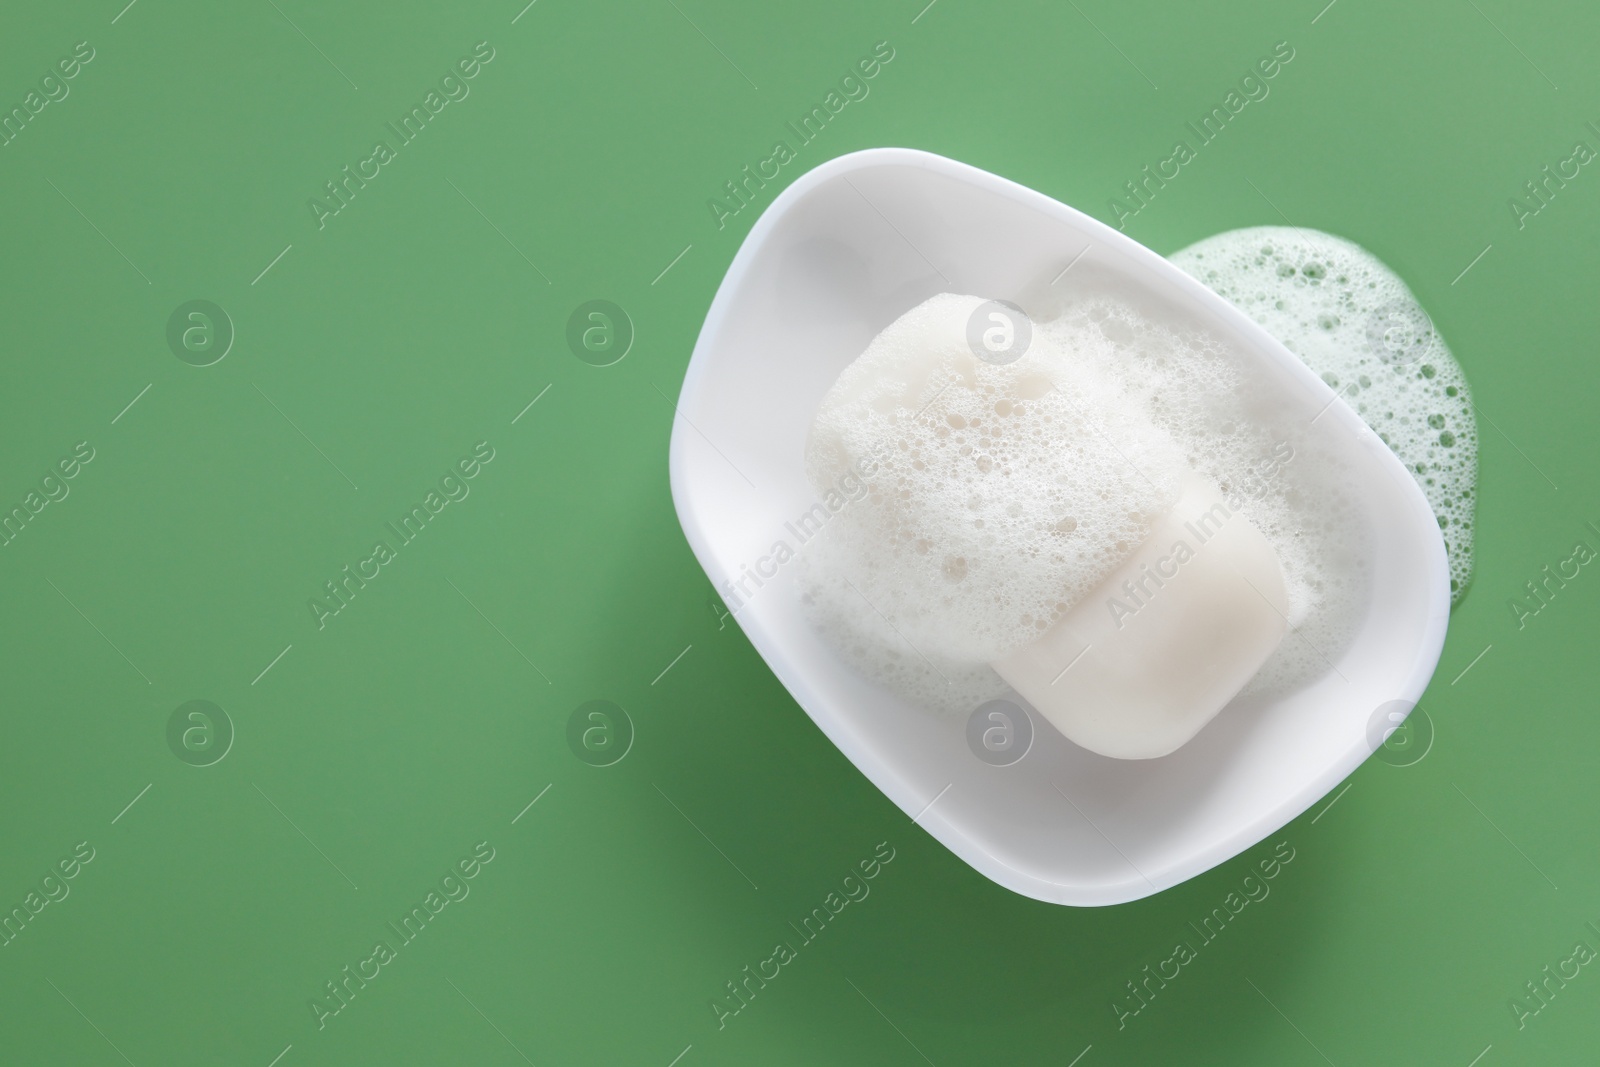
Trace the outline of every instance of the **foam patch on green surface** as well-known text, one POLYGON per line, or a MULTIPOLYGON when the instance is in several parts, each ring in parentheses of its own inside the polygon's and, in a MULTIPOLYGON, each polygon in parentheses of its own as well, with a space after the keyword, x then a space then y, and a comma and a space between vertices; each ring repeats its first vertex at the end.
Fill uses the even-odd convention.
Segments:
POLYGON ((1318 231, 1287 227, 1258 227, 1219 233, 1171 255, 1174 263, 1244 311, 1321 376, 1393 450, 1418 482, 1438 519, 1449 560, 1453 606, 1464 594, 1472 577, 1478 441, 1473 408, 1465 375, 1427 314, 1399 277, 1375 256, 1350 241, 1318 231))

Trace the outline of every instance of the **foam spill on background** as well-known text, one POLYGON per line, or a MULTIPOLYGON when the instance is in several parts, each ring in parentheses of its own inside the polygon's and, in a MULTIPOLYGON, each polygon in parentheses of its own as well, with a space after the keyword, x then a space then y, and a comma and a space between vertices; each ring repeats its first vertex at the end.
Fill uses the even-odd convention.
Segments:
POLYGON ((1430 320, 1402 280, 1374 256, 1350 241, 1316 231, 1285 227, 1258 227, 1227 232, 1198 242, 1170 257, 1171 261, 1241 309, 1297 355, 1345 399, 1412 472, 1437 516, 1448 554, 1453 606, 1465 593, 1473 573, 1473 535, 1477 469, 1477 432, 1465 375, 1430 320))
POLYGON ((1245 511, 1271 542, 1284 568, 1296 636, 1280 645, 1254 685, 1290 684, 1321 672, 1351 632, 1351 605, 1364 578, 1358 536, 1345 517, 1353 513, 1339 480, 1340 462, 1304 440, 1304 418, 1286 422, 1275 396, 1252 387, 1224 347, 1204 334, 1174 330, 1111 295, 1083 295, 1056 319, 1035 325, 1032 345, 1017 363, 1000 366, 974 358, 964 328, 981 299, 942 293, 893 322, 840 377, 819 408, 806 449, 807 475, 819 489, 836 483, 853 462, 870 455, 879 460, 866 497, 842 511, 800 557, 805 600, 819 629, 853 666, 927 708, 960 713, 1008 690, 987 663, 1032 641, 1129 555, 1173 501, 1182 473, 1191 466, 1246 497, 1245 511))

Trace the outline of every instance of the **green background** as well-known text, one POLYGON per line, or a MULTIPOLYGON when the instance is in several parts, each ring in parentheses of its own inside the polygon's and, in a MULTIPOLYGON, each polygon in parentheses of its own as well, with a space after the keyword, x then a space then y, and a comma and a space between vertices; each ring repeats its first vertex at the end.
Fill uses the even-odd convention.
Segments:
POLYGON ((912 0, 763 5, 717 0, 420 4, 96 0, 0 14, 0 101, 8 111, 80 40, 97 54, 1 154, 0 504, 9 511, 81 440, 96 456, 0 555, 4 680, 0 780, 0 909, 18 906, 81 840, 96 856, 0 953, 0 1062, 24 1064, 647 1064, 1310 1064, 1567 1064, 1586 1060, 1600 1038, 1600 967, 1587 967, 1519 1030, 1510 1000, 1600 924, 1595 633, 1600 580, 1587 568, 1521 629, 1507 602, 1600 522, 1594 415, 1600 175, 1585 169, 1519 230, 1507 202, 1600 122, 1599 21, 1591 5, 1470 0, 1421 3, 1013 4, 912 0), (825 740, 727 620, 677 528, 666 477, 672 404, 705 310, 742 237, 779 186, 834 155, 883 144, 925 148, 996 172, 1109 220, 1109 200, 1283 39, 1296 58, 1127 228, 1160 253, 1230 228, 1292 221, 1365 244, 1409 281, 1466 368, 1483 415, 1477 574, 1423 703, 1437 739, 1414 766, 1367 762, 1339 795, 1232 862, 1152 899, 1095 911, 1046 906, 992 886, 913 825, 825 740), (705 203, 883 39, 896 56, 760 198, 719 231, 705 203), (496 54, 455 102, 320 231, 306 203, 483 40, 496 54), (1282 839, 1296 858, 1181 976, 1120 1031, 1111 1004, 1282 839), (481 440, 496 458, 322 630, 306 605, 481 440), (708 1005, 883 841, 896 851, 871 888, 722 1030, 708 1005), (482 840, 496 858, 321 1030, 309 1003, 482 840), (624 307, 638 335, 624 360, 594 368, 567 350, 567 316, 596 297, 624 307), (168 349, 167 318, 193 298, 221 304, 238 333, 226 359, 195 368, 168 349), (625 707, 636 735, 620 763, 589 766, 566 743, 568 716, 594 698, 625 707), (188 699, 216 701, 237 733, 223 760, 192 767, 167 746, 167 719, 188 699))

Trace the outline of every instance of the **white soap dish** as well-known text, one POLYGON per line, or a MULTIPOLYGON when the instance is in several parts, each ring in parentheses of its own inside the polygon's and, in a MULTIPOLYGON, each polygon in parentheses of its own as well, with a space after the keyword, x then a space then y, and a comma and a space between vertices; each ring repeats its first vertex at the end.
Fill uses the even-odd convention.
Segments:
POLYGON ((1448 621, 1449 584, 1444 547, 1432 509, 1402 463, 1322 381, 1253 321, 1160 256, 1082 213, 998 176, 936 155, 905 149, 872 149, 837 158, 796 179, 758 219, 719 286, 688 367, 671 439, 671 488, 684 535, 715 586, 754 572, 736 620, 779 679, 838 748, 910 817, 978 871, 1011 890, 1048 902, 1082 906, 1132 901, 1189 879, 1263 839, 1315 803, 1374 751, 1373 716, 1418 700, 1438 661, 1448 621), (1281 388, 1284 411, 1303 412, 1307 430, 1349 470, 1367 549, 1365 585, 1354 638, 1327 658, 1327 669, 1285 696, 1240 695, 1191 741, 1168 757, 1134 761, 1104 758, 1072 745, 1040 718, 1024 756, 1004 766, 978 757, 968 740, 968 719, 932 715, 856 674, 823 642, 805 618, 792 563, 774 559, 776 542, 797 543, 788 525, 819 501, 801 465, 806 433, 822 395, 879 331, 910 308, 940 291, 1017 299, 1069 265, 1074 276, 1115 280, 1233 347, 1262 382, 1281 388))

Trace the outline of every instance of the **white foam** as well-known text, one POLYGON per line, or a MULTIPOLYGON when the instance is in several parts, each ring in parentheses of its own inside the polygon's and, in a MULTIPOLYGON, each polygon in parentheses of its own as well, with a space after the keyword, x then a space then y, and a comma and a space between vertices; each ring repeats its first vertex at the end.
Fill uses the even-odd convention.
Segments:
POLYGON ((1359 552, 1338 482, 1318 474, 1339 466, 1326 456, 1300 458, 1309 449, 1241 375, 1226 349, 1207 336, 1159 322, 1113 295, 1085 293, 1069 302, 1056 320, 1035 324, 1032 345, 1019 361, 1002 366, 976 358, 968 346, 965 324, 981 298, 942 293, 892 323, 840 377, 821 404, 806 448, 807 475, 815 486, 832 485, 852 461, 873 454, 879 459, 865 498, 831 523, 801 558, 805 598, 820 629, 855 667, 926 707, 963 712, 1007 689, 986 664, 1032 641, 1134 550, 1175 499, 1179 481, 1191 466, 1246 497, 1246 512, 1272 543, 1284 568, 1296 637, 1282 643, 1256 683, 1289 682, 1320 670, 1350 630, 1348 606, 1362 578, 1359 552))
POLYGON ((1336 389, 1412 472, 1438 517, 1449 559, 1453 605, 1465 593, 1473 572, 1473 530, 1476 495, 1477 433, 1466 378, 1433 324, 1402 280, 1375 256, 1351 242, 1322 232, 1284 227, 1261 227, 1228 232, 1207 238, 1171 256, 1172 261, 1252 317, 1336 389))

